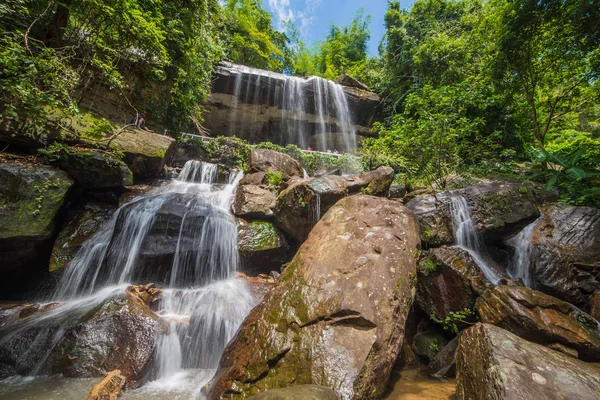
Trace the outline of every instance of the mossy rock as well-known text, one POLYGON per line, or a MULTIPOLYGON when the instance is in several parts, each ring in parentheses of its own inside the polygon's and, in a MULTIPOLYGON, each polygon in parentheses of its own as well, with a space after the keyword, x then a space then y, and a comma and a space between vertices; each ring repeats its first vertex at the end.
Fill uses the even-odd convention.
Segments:
POLYGON ((114 211, 114 207, 105 204, 91 203, 86 203, 79 209, 69 215, 69 222, 59 234, 54 244, 50 260, 49 271, 53 272, 58 270, 71 261, 84 242, 100 229, 103 224, 111 217, 114 211))
POLYGON ((132 171, 135 179, 150 179, 159 176, 163 171, 165 164, 175 150, 175 143, 174 139, 166 136, 137 129, 126 129, 109 142, 110 149, 124 153, 125 157, 124 161, 132 171))
POLYGON ((268 273, 273 270, 279 271, 280 267, 287 259, 289 251, 289 246, 283 234, 271 222, 261 221, 246 221, 242 219, 237 219, 238 233, 238 246, 241 258, 242 270, 248 274, 268 273))
POLYGON ((41 240, 49 238, 53 232, 55 218, 63 204, 70 188, 73 184, 73 180, 64 172, 52 167, 42 166, 27 167, 10 163, 0 163, 0 170, 0 229, 0 240, 20 238, 24 239, 41 240))
POLYGON ((133 184, 133 174, 126 164, 113 154, 86 150, 88 151, 74 151, 62 154, 58 160, 53 163, 69 173, 80 186, 89 189, 93 189, 128 186, 133 184))

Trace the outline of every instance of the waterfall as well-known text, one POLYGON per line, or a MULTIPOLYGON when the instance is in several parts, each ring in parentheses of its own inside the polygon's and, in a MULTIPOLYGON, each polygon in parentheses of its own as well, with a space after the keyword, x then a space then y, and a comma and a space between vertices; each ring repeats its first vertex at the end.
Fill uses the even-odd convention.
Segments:
POLYGON ((531 267, 532 253, 533 249, 531 245, 531 238, 534 230, 537 225, 538 219, 527 226, 514 237, 508 240, 508 244, 514 247, 515 252, 508 267, 508 272, 511 278, 520 278, 527 287, 533 288, 533 280, 531 276, 531 267))
POLYGON ((497 284, 502 277, 490 267, 483 240, 475 228, 473 221, 466 199, 461 196, 452 196, 450 204, 450 209, 454 236, 456 246, 466 251, 470 254, 485 276, 490 282, 497 284))
POLYGON ((64 332, 61 323, 75 314, 81 316, 112 296, 124 293, 127 286, 133 283, 148 283, 149 269, 156 266, 143 258, 160 250, 160 241, 168 241, 168 245, 175 249, 172 266, 150 277, 164 278, 156 284, 163 290, 156 313, 169 325, 159 338, 153 365, 148 377, 151 382, 124 397, 155 397, 144 391, 185 391, 189 394, 206 383, 217 367, 222 351, 254 304, 255 300, 244 282, 234 277, 238 267, 237 230, 234 218, 229 210, 234 191, 243 174, 232 170, 227 184, 215 184, 217 177, 217 165, 188 160, 177 179, 158 189, 122 205, 105 227, 85 243, 63 273, 51 300, 64 304, 29 320, 17 327, 16 334, 26 328, 41 327, 34 361, 40 366, 44 361, 43 349, 48 356, 64 332), (180 225, 173 226, 173 215, 180 217, 180 225))
MULTIPOLYGON (((350 151, 357 147, 356 131, 347 97, 342 86, 334 82, 319 77, 299 78, 263 70, 236 65, 228 65, 228 70, 233 81, 231 92, 233 97, 229 135, 245 137, 244 125, 239 119, 246 118, 238 112, 238 104, 243 103, 258 106, 262 104, 279 108, 282 124, 280 131, 279 145, 295 144, 304 149, 309 145, 316 150, 321 151, 331 150, 350 151), (265 97, 262 92, 261 82, 269 84, 265 97), (275 86, 275 93, 272 94, 271 86, 275 86)), ((257 111, 249 117, 251 122, 256 121, 257 111)))

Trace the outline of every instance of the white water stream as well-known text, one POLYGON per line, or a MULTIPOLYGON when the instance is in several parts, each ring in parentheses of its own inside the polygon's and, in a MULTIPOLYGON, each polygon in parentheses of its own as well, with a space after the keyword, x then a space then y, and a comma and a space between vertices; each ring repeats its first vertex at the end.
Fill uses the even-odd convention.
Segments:
MULTIPOLYGON (((141 260, 150 233, 160 217, 161 209, 172 204, 183 205, 184 213, 180 224, 173 263, 164 282, 163 292, 157 314, 167 322, 169 329, 160 335, 153 365, 147 377, 148 382, 139 389, 126 393, 123 398, 150 398, 181 399, 200 398, 199 390, 213 375, 225 346, 256 302, 243 280, 234 277, 238 267, 237 232, 235 221, 229 210, 230 202, 242 174, 232 170, 227 184, 217 184, 217 166, 190 160, 182 170, 178 179, 155 191, 137 198, 119 208, 109 223, 99 232, 86 242, 64 273, 51 300, 64 304, 11 327, 8 335, 0 335, 1 340, 9 340, 25 330, 35 327, 41 329, 31 350, 21 362, 30 375, 38 375, 40 367, 64 334, 62 322, 80 317, 112 297, 123 294, 128 285, 134 283, 149 283, 145 278, 141 260)), ((48 378, 9 378, 13 381, 0 381, 0 386, 10 385, 0 390, 0 396, 13 399, 22 398, 9 393, 23 392, 24 381, 34 386, 48 378)))
POLYGON ((244 133, 243 121, 239 121, 238 104, 243 103, 254 105, 264 104, 275 105, 281 110, 282 127, 279 145, 295 144, 304 149, 309 146, 309 137, 315 136, 313 143, 314 149, 319 151, 336 150, 343 152, 357 148, 355 127, 346 95, 342 86, 334 82, 318 77, 301 78, 239 65, 232 65, 229 69, 233 77, 233 110, 229 127, 231 135, 244 133), (265 86, 269 88, 266 94, 262 92, 265 86), (283 81, 282 87, 273 82, 283 81), (275 90, 270 89, 275 85, 275 90))
POLYGON ((451 198, 450 209, 456 246, 468 252, 472 257, 487 279, 494 284, 498 283, 501 277, 496 271, 489 266, 488 256, 486 253, 484 243, 479 233, 476 229, 466 199, 461 196, 454 196, 451 198))
POLYGON ((515 252, 508 267, 507 271, 512 278, 516 279, 520 278, 527 287, 534 288, 534 283, 531 274, 531 267, 532 253, 533 249, 531 245, 531 238, 534 230, 540 220, 536 220, 527 226, 515 236, 507 241, 508 244, 514 247, 515 252))

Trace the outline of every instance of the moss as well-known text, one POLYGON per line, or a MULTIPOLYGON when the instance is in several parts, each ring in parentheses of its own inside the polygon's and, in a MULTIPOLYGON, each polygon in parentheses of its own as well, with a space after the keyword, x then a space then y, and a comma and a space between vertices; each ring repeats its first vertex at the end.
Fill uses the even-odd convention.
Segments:
POLYGON ((268 183, 271 185, 275 186, 279 186, 283 183, 283 179, 282 172, 280 171, 274 172, 268 171, 270 172, 267 172, 268 183))
POLYGON ((0 227, 0 238, 46 236, 50 234, 53 221, 56 214, 61 206, 72 183, 67 177, 49 170, 40 168, 25 168, 9 166, 5 168, 5 172, 10 168, 9 174, 3 173, 3 184, 0 190, 0 198, 4 206, 1 210, 0 227))
POLYGON ((260 221, 254 221, 249 223, 250 234, 249 235, 251 240, 249 248, 253 251, 262 251, 277 248, 281 246, 281 241, 275 227, 270 222, 260 221))

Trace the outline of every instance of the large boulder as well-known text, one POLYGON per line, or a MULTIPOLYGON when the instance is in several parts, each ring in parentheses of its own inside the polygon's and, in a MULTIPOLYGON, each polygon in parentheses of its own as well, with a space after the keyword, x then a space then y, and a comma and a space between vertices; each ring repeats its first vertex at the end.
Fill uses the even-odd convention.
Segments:
POLYGON ((299 162, 294 159, 289 155, 268 149, 255 149, 250 152, 248 163, 249 170, 253 172, 264 172, 281 173, 284 180, 287 180, 294 176, 303 177, 303 169, 299 162))
POLYGON ((57 271, 71 261, 84 242, 97 232, 105 222, 109 220, 115 210, 115 207, 104 203, 85 202, 80 207, 69 212, 68 221, 67 225, 62 229, 54 243, 50 259, 49 270, 51 272, 57 271))
POLYGON ((273 216, 273 212, 271 208, 276 199, 275 194, 268 190, 255 185, 240 185, 237 190, 235 198, 232 207, 234 214, 242 217, 269 218, 273 216))
POLYGON ((315 385, 298 385, 285 388, 269 390, 265 392, 252 396, 247 400, 339 400, 339 396, 332 390, 326 387, 315 385))
POLYGON ((127 186, 133 184, 133 174, 126 164, 111 153, 101 153, 97 151, 87 150, 63 152, 57 160, 52 162, 55 165, 68 172, 81 187, 89 189, 96 189, 127 186))
POLYGON ((600 395, 600 375, 597 370, 583 362, 537 344, 529 342, 507 331, 489 324, 479 323, 461 334, 457 354, 457 381, 456 396, 458 400, 475 400, 484 399, 507 400, 569 400, 573 399, 588 400, 598 399, 600 395))
POLYGON ((600 323, 590 316, 571 304, 526 287, 514 286, 497 286, 484 293, 475 303, 482 322, 496 325, 528 340, 546 345, 558 343, 576 350, 580 358, 586 360, 600 360, 600 323))
POLYGON ((322 177, 305 179, 292 184, 278 196, 274 209, 275 221, 278 226, 291 237, 301 242, 305 240, 310 230, 327 210, 340 199, 346 196, 360 192, 367 194, 385 196, 393 179, 394 171, 388 167, 381 167, 376 170, 363 173, 358 175, 347 177, 328 175, 322 177))
POLYGON ((477 298, 490 284, 485 278, 472 256, 466 251, 457 247, 443 247, 431 249, 423 254, 419 262, 416 297, 414 302, 428 315, 432 315, 443 322, 452 312, 461 312, 466 309, 473 310, 477 298))
POLYGON ((578 207, 562 205, 553 205, 546 208, 534 227, 530 240, 531 263, 530 268, 535 288, 574 304, 584 309, 588 309, 589 300, 594 291, 600 288, 600 209, 588 207, 578 207))
POLYGON ((281 266, 287 259, 289 250, 289 246, 284 236, 272 223, 264 221, 246 221, 242 219, 237 219, 238 233, 238 247, 241 260, 241 267, 242 271, 248 274, 255 275, 262 273, 268 274, 272 271, 279 271, 281 266))
POLYGON ((62 374, 69 377, 97 377, 102 376, 117 368, 133 387, 140 383, 152 362, 162 324, 159 318, 135 294, 116 293, 104 299, 91 298, 76 307, 69 303, 51 309, 37 316, 19 320, 12 324, 4 327, 0 339, 0 370, 21 374, 62 374))
POLYGON ((209 394, 209 398, 242 398, 270 389, 294 385, 313 384, 330 387, 343 399, 375 399, 382 395, 403 342, 406 317, 411 307, 414 292, 416 265, 419 244, 418 222, 412 213, 395 201, 368 196, 352 196, 341 200, 331 208, 316 226, 266 298, 251 312, 225 350, 209 394))
POLYGON ((0 163, 0 271, 3 277, 0 284, 0 288, 7 288, 16 289, 21 282, 35 280, 35 274, 44 270, 47 265, 52 236, 54 235, 56 219, 64 203, 70 188, 73 184, 73 180, 64 172, 52 167, 36 165, 25 165, 13 163, 0 163))
POLYGON ((109 147, 114 150, 119 151, 124 153, 125 157, 124 161, 132 172, 136 180, 142 180, 154 178, 162 173, 166 162, 172 155, 175 150, 175 143, 174 139, 166 136, 137 129, 125 129, 118 135, 109 141, 109 147))
POLYGON ((407 207, 416 213, 421 225, 421 239, 426 246, 433 247, 454 242, 451 213, 451 204, 454 197, 461 196, 465 198, 472 216, 476 220, 475 228, 489 241, 495 241, 519 230, 539 215, 534 194, 531 187, 524 184, 501 182, 493 182, 468 187, 464 189, 444 191, 419 195, 407 203, 407 207))

